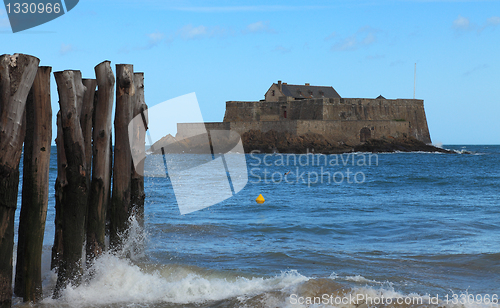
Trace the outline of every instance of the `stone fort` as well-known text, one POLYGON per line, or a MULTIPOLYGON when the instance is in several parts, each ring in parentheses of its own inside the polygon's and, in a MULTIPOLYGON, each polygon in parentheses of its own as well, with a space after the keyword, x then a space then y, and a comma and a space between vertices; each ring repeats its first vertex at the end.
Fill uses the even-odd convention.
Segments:
MULTIPOLYGON (((265 99, 258 101, 227 101, 225 114, 223 122, 209 122, 204 124, 207 130, 231 130, 242 134, 251 130, 266 132, 272 130, 279 132, 289 132, 296 135, 303 135, 309 133, 315 133, 320 134, 333 141, 353 145, 360 144, 371 138, 378 139, 391 137, 410 136, 426 143, 431 143, 424 107, 423 100, 415 99, 387 99, 381 96, 374 99, 364 98, 342 98, 333 87, 304 85, 292 85, 280 81, 272 84, 265 94, 265 99)), ((191 130, 196 129, 196 125, 192 123, 178 123, 178 137, 193 136, 191 130)))

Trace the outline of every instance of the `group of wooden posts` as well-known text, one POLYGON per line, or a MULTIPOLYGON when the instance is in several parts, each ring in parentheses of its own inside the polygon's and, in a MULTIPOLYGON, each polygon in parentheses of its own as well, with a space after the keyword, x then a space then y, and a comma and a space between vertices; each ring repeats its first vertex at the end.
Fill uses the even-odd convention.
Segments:
MULTIPOLYGON (((54 73, 58 91, 60 110, 57 114, 57 178, 55 186, 55 238, 52 250, 52 268, 57 268, 58 276, 54 294, 56 298, 68 283, 79 284, 83 271, 83 245, 85 245, 87 266, 105 250, 105 237, 109 231, 110 249, 118 249, 121 244, 122 234, 127 229, 130 216, 135 214, 142 223, 145 197, 142 171, 134 168, 129 143, 128 123, 138 114, 144 115, 147 107, 144 101, 144 73, 133 73, 133 65, 123 64, 116 65, 116 96, 114 157, 112 148, 111 120, 114 96, 115 77, 108 60, 95 67, 96 79, 82 79, 81 71, 67 70, 54 73)), ((12 302, 14 224, 20 172, 19 165, 24 143, 22 198, 19 224, 14 293, 26 301, 34 302, 42 298, 41 259, 49 194, 48 192, 52 121, 50 86, 51 67, 39 67, 39 58, 22 54, 0 56, 0 298, 0 307, 10 307, 12 302)), ((136 129, 132 135, 136 144, 144 144, 144 130, 136 129)))

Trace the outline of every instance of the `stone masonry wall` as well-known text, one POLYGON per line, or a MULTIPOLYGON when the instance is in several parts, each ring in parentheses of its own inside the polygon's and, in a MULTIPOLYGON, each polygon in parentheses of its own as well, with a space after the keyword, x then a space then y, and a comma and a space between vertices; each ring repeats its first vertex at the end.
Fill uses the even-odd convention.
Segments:
POLYGON ((307 121, 301 120, 296 122, 298 123, 298 135, 302 135, 311 132, 321 134, 330 139, 352 145, 359 144, 361 141, 360 137, 362 129, 367 129, 369 132, 369 138, 373 138, 378 139, 390 137, 398 137, 404 134, 409 135, 409 131, 408 122, 386 121, 387 120, 373 121, 332 121, 307 121))
POLYGON ((380 99, 340 98, 342 99, 329 99, 324 105, 324 120, 331 120, 355 121, 370 120, 384 120, 398 122, 408 122, 408 134, 426 143, 431 143, 424 107, 423 100, 405 99, 396 99, 394 100, 380 99))
POLYGON ((295 129, 299 135, 307 127, 315 127, 313 131, 325 135, 336 136, 335 140, 343 141, 348 140, 352 141, 359 137, 360 127, 373 127, 373 138, 379 138, 376 136, 394 136, 404 133, 427 143, 431 142, 424 109, 423 100, 405 99, 396 99, 392 100, 384 99, 341 98, 316 99, 276 102, 268 102, 264 101, 254 102, 238 102, 230 101, 226 103, 226 110, 224 122, 231 122, 231 129, 238 127, 243 131, 245 127, 263 127, 264 124, 255 123, 251 124, 246 123, 232 124, 242 122, 279 122, 275 124, 268 123, 266 127, 272 126, 281 129, 290 128, 286 122, 311 120, 307 125, 305 121, 295 129), (385 125, 364 123, 363 121, 388 121, 385 125), (325 124, 313 122, 324 119, 325 124), (343 124, 335 124, 330 121, 339 121, 343 124))
MULTIPOLYGON (((205 123, 206 130, 233 130, 241 135, 247 131, 254 130, 265 132, 272 130, 279 132, 288 132, 298 135, 303 135, 309 133, 315 133, 320 134, 335 141, 351 145, 355 145, 361 143, 361 133, 362 129, 368 132, 368 138, 375 138, 398 137, 404 134, 410 135, 408 122, 393 121, 381 120, 377 121, 369 120, 351 121, 329 120, 292 120, 288 121, 249 121, 227 122, 217 122, 205 123)), ((177 138, 183 138, 193 136, 193 131, 199 132, 199 123, 179 123, 177 138)))

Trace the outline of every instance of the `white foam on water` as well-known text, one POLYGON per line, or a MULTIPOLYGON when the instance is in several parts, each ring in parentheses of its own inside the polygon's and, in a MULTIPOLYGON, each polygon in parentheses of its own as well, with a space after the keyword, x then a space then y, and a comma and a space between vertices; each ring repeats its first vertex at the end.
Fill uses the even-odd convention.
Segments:
POLYGON ((74 307, 110 305, 114 304, 123 305, 169 303, 179 304, 198 303, 235 298, 243 299, 271 291, 282 291, 309 279, 293 270, 282 273, 273 277, 246 277, 206 270, 191 266, 173 264, 169 265, 138 264, 134 263, 144 256, 143 243, 146 237, 136 220, 133 218, 129 221, 131 226, 123 236, 124 240, 121 250, 112 252, 107 252, 97 258, 90 268, 85 271, 82 282, 79 286, 69 285, 63 290, 59 299, 52 299, 52 291, 58 276, 52 270, 45 274, 44 289, 48 290, 42 303, 51 306, 67 306, 74 307))
POLYGON ((371 283, 380 284, 382 283, 374 280, 368 279, 360 275, 356 275, 354 276, 348 276, 344 277, 345 280, 350 281, 361 283, 371 283))
MULTIPOLYGON (((49 295, 41 303, 50 307, 101 307, 110 305, 146 307, 164 303, 171 304, 201 304, 212 301, 231 300, 229 307, 340 307, 348 308, 363 307, 384 307, 375 303, 378 300, 392 298, 394 303, 396 298, 409 299, 421 299, 420 303, 405 305, 385 305, 385 307, 457 307, 473 308, 492 307, 481 303, 469 303, 461 305, 446 304, 440 294, 438 306, 429 304, 430 295, 404 294, 394 289, 391 283, 382 283, 368 279, 360 275, 342 276, 332 273, 328 279, 337 281, 342 280, 363 283, 376 283, 380 286, 351 287, 338 283, 332 286, 325 284, 323 289, 314 279, 305 276, 294 270, 285 272, 272 277, 245 277, 218 271, 212 271, 191 266, 173 264, 169 265, 136 265, 129 259, 105 252, 84 275, 82 284, 78 286, 69 286, 63 291, 60 299, 55 300, 49 295), (321 293, 343 298, 357 298, 361 296, 364 300, 340 304, 334 302, 311 304, 293 302, 291 295, 322 297, 321 293), (336 286, 344 289, 339 291, 336 286), (367 299, 371 298, 373 305, 367 299)), ((53 286, 56 280, 56 274, 47 275, 52 280, 49 284, 53 286)))
POLYGON ((308 294, 292 293, 288 294, 286 300, 279 305, 275 304, 277 298, 267 298, 263 303, 263 307, 278 307, 287 308, 292 307, 296 308, 300 307, 309 308, 329 307, 342 308, 375 307, 388 307, 413 308, 431 307, 435 308, 439 307, 452 308, 486 308, 499 307, 499 304, 487 304, 482 302, 456 303, 452 303, 451 297, 447 302, 444 297, 426 294, 422 295, 416 293, 404 294, 395 290, 391 285, 384 284, 384 286, 376 287, 356 287, 351 289, 347 289, 346 292, 336 292, 323 294, 308 294))
MULTIPOLYGON (((334 272, 326 279, 315 279, 307 277, 294 270, 287 271, 272 277, 261 277, 245 276, 239 273, 209 270, 187 265, 171 264, 161 265, 137 263, 143 255, 144 232, 133 218, 130 222, 131 227, 124 235, 126 239, 121 251, 107 252, 97 258, 91 267, 85 271, 82 282, 79 286, 68 286, 63 290, 60 299, 52 299, 52 291, 58 276, 46 266, 43 274, 45 297, 41 304, 47 307, 93 307, 116 306, 143 307, 163 305, 200 304, 228 300, 228 307, 342 307, 349 308, 370 306, 379 307, 384 305, 369 305, 368 301, 358 301, 354 303, 339 304, 334 302, 314 304, 293 303, 291 296, 322 296, 321 292, 338 297, 371 298, 375 300, 383 298, 421 298, 424 307, 437 306, 428 304, 430 295, 404 294, 396 291, 390 282, 383 283, 368 279, 360 275, 339 276, 334 272), (342 281, 367 284, 363 287, 350 287, 342 281), (368 284, 379 284, 372 287, 368 284)), ((467 303, 463 305, 446 304, 441 296, 438 307, 464 307, 469 308, 492 307, 481 303, 467 303)), ((393 307, 418 307, 418 305, 397 305, 393 307)), ((50 250, 46 249, 46 255, 50 255, 50 250)))
POLYGON ((126 303, 141 303, 152 304, 162 302, 184 304, 220 300, 242 296, 252 296, 274 290, 281 290, 309 279, 295 271, 285 272, 277 276, 269 278, 255 277, 251 278, 241 277, 235 277, 221 278, 217 275, 201 274, 187 267, 183 267, 181 271, 173 266, 164 266, 159 270, 149 271, 134 264, 129 260, 107 253, 96 260, 89 272, 93 272, 93 278, 87 273, 83 279, 88 281, 78 286, 69 286, 63 291, 60 299, 56 300, 48 298, 43 301, 44 304, 67 304, 73 307, 82 306, 104 305, 126 303))
POLYGON ((361 283, 381 284, 383 283, 378 281, 366 278, 360 275, 345 276, 343 277, 338 275, 338 274, 334 272, 327 278, 334 280, 340 280, 356 282, 361 283))

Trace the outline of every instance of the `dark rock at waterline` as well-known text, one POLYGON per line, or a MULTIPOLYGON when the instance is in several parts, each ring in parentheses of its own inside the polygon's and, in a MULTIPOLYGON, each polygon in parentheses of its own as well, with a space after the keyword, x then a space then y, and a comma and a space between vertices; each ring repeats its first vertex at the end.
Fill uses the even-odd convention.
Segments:
POLYGON ((257 130, 252 130, 242 134, 242 140, 245 152, 249 153, 253 151, 257 151, 263 153, 271 153, 275 152, 284 153, 311 153, 334 154, 354 152, 371 152, 375 153, 384 152, 417 152, 415 151, 428 152, 455 153, 454 152, 426 144, 412 137, 401 137, 395 138, 391 137, 382 139, 371 139, 361 144, 352 146, 344 143, 330 140, 322 135, 314 133, 310 133, 300 136, 294 135, 288 132, 277 132, 272 130, 264 133, 257 130))
POLYGON ((354 151, 359 152, 371 152, 375 153, 382 152, 432 152, 447 153, 451 154, 455 153, 455 152, 427 144, 415 138, 411 137, 400 137, 396 138, 370 139, 365 142, 365 143, 354 146, 354 151))
POLYGON ((284 153, 311 153, 313 152, 327 154, 335 154, 348 152, 352 152, 353 148, 345 144, 329 140, 322 135, 315 133, 310 133, 299 136, 286 132, 277 132, 273 130, 264 133, 257 130, 250 130, 242 135, 242 141, 245 152, 249 153, 253 151, 258 151, 262 153, 271 153, 275 152, 284 153))
MULTIPOLYGON (((245 153, 249 153, 253 151, 257 151, 261 153, 294 153, 298 154, 309 153, 336 154, 354 152, 371 152, 375 153, 386 152, 430 152, 455 153, 455 152, 429 145, 412 137, 401 137, 395 138, 391 137, 380 139, 370 139, 361 144, 355 145, 349 145, 342 142, 337 142, 327 138, 320 134, 314 133, 308 133, 304 135, 298 136, 288 132, 278 132, 273 130, 266 132, 262 132, 258 130, 251 130, 242 134, 241 139, 245 153)), ((166 136, 154 144, 150 151, 156 154, 167 153, 177 153, 210 154, 212 150, 217 153, 225 153, 229 151, 234 150, 239 141, 238 134, 221 131, 218 134, 212 133, 210 137, 206 134, 197 135, 189 138, 177 139, 169 135, 166 136), (212 146, 209 145, 211 140, 212 146)))

